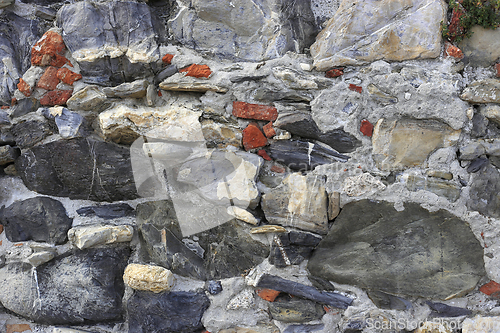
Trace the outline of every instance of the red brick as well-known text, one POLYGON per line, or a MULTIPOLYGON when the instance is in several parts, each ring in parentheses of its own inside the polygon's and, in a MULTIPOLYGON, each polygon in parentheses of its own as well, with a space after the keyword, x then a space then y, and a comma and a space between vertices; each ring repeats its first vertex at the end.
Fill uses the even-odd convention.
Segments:
POLYGON ((24 332, 28 330, 31 331, 31 327, 27 324, 6 324, 6 333, 15 333, 24 332))
POLYGON ((373 130, 374 126, 367 120, 365 119, 361 121, 360 131, 366 136, 371 137, 373 133, 373 130))
POLYGON ((359 93, 363 92, 362 91, 362 87, 360 86, 358 86, 353 84, 349 84, 349 89, 353 91, 355 91, 359 93))
POLYGON ((232 114, 237 117, 241 118, 259 120, 263 120, 274 121, 277 119, 278 113, 276 108, 271 106, 258 104, 252 104, 244 102, 236 101, 233 104, 233 110, 232 114))
POLYGON ((67 101, 71 96, 73 91, 71 90, 53 90, 55 91, 50 91, 45 94, 40 100, 41 105, 45 106, 64 105, 65 105, 67 101))
POLYGON ((462 25, 461 27, 460 21, 461 17, 465 14, 463 10, 460 8, 456 8, 458 9, 453 9, 452 14, 452 18, 451 16, 449 27, 448 25, 449 37, 450 41, 453 42, 457 37, 462 36, 464 35, 465 31, 465 30, 462 25))
POLYGON ((492 280, 491 281, 484 285, 480 287, 480 289, 478 290, 487 295, 489 295, 493 297, 498 298, 500 297, 500 284, 492 280))
POLYGON ((276 134, 276 132, 273 127, 273 123, 271 122, 269 122, 269 123, 263 126, 263 131, 267 138, 271 138, 275 136, 276 134))
POLYGON ((258 296, 263 299, 270 302, 273 302, 280 293, 280 292, 275 290, 269 289, 257 289, 256 291, 258 296))
POLYGON ((42 66, 46 66, 51 65, 51 66, 60 67, 66 63, 70 62, 63 56, 65 49, 66 49, 61 35, 57 33, 52 31, 47 31, 42 37, 33 47, 32 50, 31 61, 32 65, 42 66))
POLYGON ((208 78, 212 73, 208 65, 203 65, 193 64, 189 66, 178 71, 181 72, 186 72, 186 76, 190 76, 194 77, 199 78, 203 77, 208 78))
POLYGON ((445 56, 451 57, 455 58, 459 60, 463 59, 464 56, 462 51, 459 48, 448 42, 445 42, 445 56))
POLYGON ((57 72, 57 78, 63 82, 64 83, 69 85, 73 85, 74 82, 81 79, 82 75, 74 72, 66 68, 60 68, 57 72))
POLYGON ((500 63, 496 64, 495 63, 496 76, 499 77, 500 77, 500 63))
POLYGON ((278 173, 285 173, 286 169, 283 167, 279 165, 274 165, 271 167, 271 171, 278 173))
POLYGON ((267 143, 267 139, 259 128, 256 123, 250 123, 243 131, 243 144, 244 148, 248 151, 248 150, 265 146, 267 143))
POLYGON ((18 84, 17 85, 18 90, 22 93, 27 97, 31 96, 32 89, 21 77, 20 80, 18 84))
POLYGON ((162 58, 163 63, 168 64, 166 65, 170 65, 172 60, 174 56, 173 54, 165 54, 162 58))
POLYGON ((8 109, 11 107, 9 106, 1 106, 0 109, 8 109))
POLYGON ((162 97, 162 95, 161 90, 158 90, 158 96, 161 97, 162 97))
POLYGON ((344 74, 343 72, 343 68, 339 68, 337 69, 333 69, 326 72, 325 75, 328 78, 334 78, 340 76, 344 74))
POLYGON ((266 151, 261 149, 262 150, 260 150, 256 153, 263 158, 268 161, 272 161, 272 160, 269 156, 266 151))
POLYGON ((56 67, 51 66, 46 69, 44 73, 39 80, 37 84, 37 87, 47 90, 52 90, 56 89, 57 85, 59 84, 59 80, 57 76, 58 70, 56 67))

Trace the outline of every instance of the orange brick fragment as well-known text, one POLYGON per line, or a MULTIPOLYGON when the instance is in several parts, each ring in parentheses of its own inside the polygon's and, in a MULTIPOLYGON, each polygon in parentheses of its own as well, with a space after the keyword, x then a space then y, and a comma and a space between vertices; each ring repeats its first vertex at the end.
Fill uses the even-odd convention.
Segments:
POLYGON ((71 96, 73 91, 71 90, 53 90, 55 91, 50 91, 43 96, 40 100, 41 105, 45 106, 64 105, 65 105, 67 101, 71 96))
POLYGON ((259 120, 275 121, 277 119, 278 113, 276 108, 271 106, 258 104, 253 104, 239 101, 235 101, 233 104, 233 109, 232 114, 237 117, 241 118, 259 120))
POLYGON ((368 120, 364 119, 361 123, 360 130, 365 136, 371 137, 373 133, 374 126, 368 120))
POLYGON ((65 50, 66 49, 61 35, 57 33, 52 31, 47 31, 41 38, 33 47, 32 50, 31 61, 32 65, 41 66, 51 66, 60 67, 69 62, 63 55, 65 50))
POLYGON ((0 109, 8 109, 11 107, 9 106, 1 106, 0 109))
POLYGON ((186 72, 186 76, 190 76, 194 77, 199 78, 203 77, 208 78, 212 73, 208 65, 203 65, 193 64, 189 66, 178 71, 181 72, 186 72))
POLYGON ((18 84, 17 85, 18 90, 22 93, 27 97, 31 96, 32 89, 29 84, 27 84, 21 77, 20 80, 18 84))
POLYGON ((270 302, 273 302, 280 293, 280 292, 275 290, 269 289, 257 289, 256 291, 258 296, 263 299, 270 302))
POLYGON ((500 63, 498 63, 495 65, 496 75, 498 77, 500 77, 500 63))
POLYGON ((274 165, 271 167, 271 171, 278 173, 283 173, 287 170, 283 167, 278 165, 274 165))
POLYGON ((344 74, 343 72, 343 68, 338 68, 340 69, 333 69, 326 72, 325 75, 328 78, 334 78, 340 76, 344 74))
POLYGON ((362 87, 360 86, 358 86, 353 84, 349 84, 349 89, 353 91, 355 91, 359 93, 363 92, 362 91, 362 87))
POLYGON ((492 280, 491 281, 484 285, 480 287, 479 291, 480 291, 485 294, 493 297, 498 298, 500 297, 500 284, 492 280))
POLYGON ((267 139, 259 128, 256 123, 251 123, 244 129, 242 133, 243 137, 243 144, 244 148, 248 151, 248 150, 265 146, 267 143, 267 139))
POLYGON ((464 56, 462 51, 459 48, 448 42, 446 42, 445 45, 445 55, 449 57, 452 57, 458 59, 458 60, 463 59, 464 56))
POLYGON ((3 231, 3 225, 0 225, 0 235, 3 231))
POLYGON ((276 134, 276 132, 273 127, 273 123, 271 122, 269 122, 269 123, 263 126, 263 131, 267 138, 271 138, 275 136, 276 134))
POLYGON ((73 85, 74 82, 80 80, 82 77, 82 75, 74 72, 66 68, 60 68, 57 72, 57 78, 63 82, 64 83, 69 85, 73 85))
POLYGON ((263 158, 268 161, 272 161, 272 160, 269 156, 265 150, 262 149, 258 151, 257 154, 263 158))
POLYGON ((168 65, 170 65, 172 60, 174 56, 173 54, 165 54, 162 58, 162 62, 168 65))
POLYGON ((39 80, 37 84, 37 87, 47 90, 52 90, 56 89, 57 85, 59 84, 59 80, 57 76, 58 69, 55 67, 51 66, 46 69, 44 73, 39 80))
POLYGON ((31 331, 31 327, 27 324, 6 324, 6 333, 17 333, 24 332, 28 330, 31 331))

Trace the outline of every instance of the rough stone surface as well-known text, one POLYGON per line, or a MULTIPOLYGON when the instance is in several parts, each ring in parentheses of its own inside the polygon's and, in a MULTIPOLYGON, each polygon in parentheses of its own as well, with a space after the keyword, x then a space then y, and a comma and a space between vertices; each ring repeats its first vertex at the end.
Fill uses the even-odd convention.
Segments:
POLYGON ((11 108, 11 118, 20 117, 24 115, 37 110, 40 106, 40 104, 38 100, 34 98, 26 98, 19 101, 13 106, 11 108))
POLYGON ((243 130, 242 135, 242 140, 245 150, 249 150, 262 147, 266 145, 268 141, 256 123, 251 123, 243 130))
POLYGON ((470 230, 468 224, 443 210, 432 213, 413 203, 405 203, 403 211, 396 211, 391 203, 362 200, 345 206, 326 237, 318 246, 308 264, 309 271, 314 275, 339 283, 350 283, 364 288, 405 295, 438 298, 443 299, 453 295, 460 295, 474 288, 480 277, 484 275, 483 249, 470 230))
POLYGON ((129 204, 125 203, 118 203, 116 204, 112 204, 93 206, 89 206, 80 208, 76 211, 79 215, 84 216, 96 216, 105 219, 113 219, 123 217, 131 216, 135 216, 135 211, 129 204))
POLYGON ((138 80, 128 83, 123 83, 115 87, 107 87, 103 88, 103 93, 108 97, 131 98, 143 98, 146 94, 146 90, 148 85, 148 81, 143 79, 144 80, 138 80))
POLYGON ((285 226, 290 226, 322 234, 325 234, 328 230, 327 205, 327 194, 325 188, 325 181, 320 177, 311 175, 309 176, 303 176, 297 173, 288 175, 283 181, 281 185, 263 195, 262 202, 262 208, 265 214, 266 218, 269 222, 285 226))
POLYGON ((181 291, 175 292, 156 294, 144 291, 136 291, 127 302, 129 326, 129 333, 164 332, 194 332, 203 328, 201 321, 204 311, 208 308, 210 301, 204 293, 186 292, 181 291))
POLYGON ((380 119, 377 123, 374 130, 372 139, 373 147, 373 158, 377 164, 378 168, 382 170, 398 170, 421 165, 427 158, 430 153, 439 148, 448 147, 454 144, 458 141, 460 135, 460 131, 454 131, 446 125, 436 121, 428 120, 427 121, 406 119, 396 120, 391 121, 384 119, 380 119))
POLYGON ((129 150, 119 146, 89 138, 78 138, 74 139, 57 141, 37 146, 25 151, 16 161, 16 168, 27 187, 32 190, 42 194, 57 196, 68 196, 75 199, 89 199, 99 201, 113 201, 127 199, 133 199, 137 197, 137 193, 133 177, 129 150), (120 178, 116 178, 117 174, 121 174, 120 178))
POLYGON ((136 290, 149 291, 156 293, 167 291, 171 290, 175 282, 175 277, 170 271, 162 267, 157 266, 134 264, 129 264, 125 269, 123 278, 125 283, 130 287, 136 290))
POLYGON ((19 155, 19 151, 16 149, 8 145, 4 146, 0 146, 0 165, 5 165, 14 162, 15 160, 19 155))
POLYGON ((271 315, 273 319, 288 323, 295 322, 306 322, 314 320, 321 319, 321 318, 325 312, 320 304, 315 303, 311 301, 298 299, 284 299, 279 301, 273 302, 268 304, 271 315))
POLYGON ((436 0, 414 0, 403 3, 391 0, 384 1, 360 1, 356 2, 348 1, 343 1, 335 15, 328 21, 327 26, 317 37, 315 42, 311 47, 311 54, 314 59, 314 65, 318 70, 323 71, 335 66, 358 65, 381 59, 399 61, 411 59, 434 58, 438 57, 441 49, 441 36, 439 22, 445 20, 445 8, 443 2, 436 0))
POLYGON ((407 188, 411 191, 417 191, 422 190, 429 191, 438 195, 446 197, 449 201, 454 202, 460 197, 461 190, 459 186, 451 182, 434 178, 426 177, 425 176, 409 175, 406 180, 406 184, 407 188))
POLYGON ((52 133, 49 125, 46 119, 38 115, 34 117, 29 117, 28 119, 24 119, 16 124, 11 128, 11 133, 14 135, 16 144, 21 148, 28 148, 38 143, 44 139, 52 133))
POLYGON ((123 242, 130 242, 134 233, 134 230, 132 226, 122 225, 118 226, 104 225, 90 225, 88 226, 80 226, 72 228, 68 232, 68 238, 73 245, 80 249, 84 249, 101 245, 123 242))
POLYGON ((67 239, 67 233, 70 228, 72 223, 72 219, 68 217, 65 208, 59 201, 46 197, 36 197, 14 203, 1 211, 1 217, 2 223, 5 227, 7 237, 10 241, 15 242, 32 240, 40 242, 46 242, 58 244, 64 243, 67 239))
POLYGON ((56 89, 56 88, 59 83, 59 79, 57 76, 58 69, 56 67, 50 66, 48 67, 47 67, 43 75, 42 75, 37 83, 37 87, 40 88, 47 90, 52 90, 56 89))
POLYGON ((460 98, 466 101, 473 103, 500 103, 500 81, 497 79, 485 79, 483 80, 475 81, 468 85, 460 96, 460 98))
POLYGON ((107 103, 105 103, 107 98, 105 94, 100 91, 96 86, 89 85, 75 93, 68 99, 66 103, 68 107, 73 110, 94 111, 102 111, 102 108, 106 106, 107 103))
POLYGON ((471 188, 469 193, 470 197, 466 204, 468 208, 479 212, 484 215, 499 218, 500 216, 500 199, 497 195, 498 191, 499 191, 500 173, 497 168, 490 165, 488 165, 474 175, 471 188))
POLYGON ((486 29, 478 25, 471 27, 472 36, 469 38, 465 38, 459 45, 460 49, 463 51, 465 58, 464 60, 476 66, 482 66, 486 67, 494 64, 500 56, 500 30, 496 29, 486 29))
POLYGON ((233 102, 233 103, 233 109, 232 114, 237 117, 248 119, 258 120, 262 120, 275 121, 278 116, 277 108, 270 106, 258 104, 254 104, 237 101, 233 102))
POLYGON ((51 66, 60 67, 69 61, 64 57, 64 52, 66 48, 62 36, 58 32, 52 31, 47 31, 37 42, 33 47, 31 51, 31 64, 38 66, 51 66))
POLYGON ((46 93, 40 100, 40 104, 44 106, 65 105, 66 105, 67 101, 71 96, 73 91, 71 90, 54 90, 46 93))
POLYGON ((475 317, 471 318, 466 318, 462 325, 462 333, 492 333, 498 331, 500 324, 500 317, 494 316, 484 317, 480 315, 476 315, 475 317))
POLYGON ((57 72, 57 78, 63 82, 64 83, 69 85, 73 85, 74 82, 81 79, 83 75, 74 72, 67 68, 60 68, 57 72))
POLYGON ((177 73, 169 77, 165 80, 159 84, 160 89, 171 91, 199 92, 203 93, 209 91, 220 93, 226 93, 229 89, 215 81, 209 80, 200 80, 196 78, 190 77, 185 77, 181 74, 177 73))

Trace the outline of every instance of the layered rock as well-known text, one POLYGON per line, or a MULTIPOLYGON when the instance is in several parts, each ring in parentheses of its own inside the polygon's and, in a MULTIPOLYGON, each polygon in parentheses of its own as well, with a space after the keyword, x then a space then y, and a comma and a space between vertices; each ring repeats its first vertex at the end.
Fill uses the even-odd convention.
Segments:
POLYGON ((124 242, 131 242, 134 231, 132 226, 123 225, 119 226, 103 225, 91 225, 89 226, 81 226, 73 228, 68 231, 68 238, 73 244, 75 246, 80 249, 84 249, 100 245, 110 244, 124 242))
POLYGON ((170 271, 162 267, 157 266, 134 264, 130 264, 126 267, 123 278, 126 285, 136 290, 150 291, 157 293, 170 290, 173 286, 175 282, 175 277, 170 271))
POLYGON ((460 96, 460 98, 466 101, 473 103, 500 103, 500 80, 496 79, 485 79, 483 80, 475 81, 466 87, 463 92, 460 96))

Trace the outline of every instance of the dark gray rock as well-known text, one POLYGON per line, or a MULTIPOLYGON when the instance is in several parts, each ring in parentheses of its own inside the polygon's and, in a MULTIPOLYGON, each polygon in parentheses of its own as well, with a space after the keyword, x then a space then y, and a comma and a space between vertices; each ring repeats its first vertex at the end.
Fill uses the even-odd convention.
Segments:
POLYGON ((167 78, 177 73, 178 71, 178 69, 176 65, 171 65, 167 66, 163 69, 155 76, 154 81, 155 85, 157 85, 167 78))
POLYGON ((258 101, 277 101, 300 102, 308 102, 313 101, 314 97, 311 93, 304 91, 288 90, 275 90, 267 88, 257 88, 253 93, 253 98, 258 101))
POLYGON ((19 149, 7 145, 3 146, 0 146, 0 165, 5 165, 14 162, 16 158, 20 155, 19 149))
POLYGON ((467 207, 472 210, 475 210, 484 215, 499 218, 500 216, 500 198, 497 196, 500 191, 500 173, 496 168, 488 164, 485 168, 474 174, 471 181, 472 183, 469 193, 469 199, 467 202, 467 207))
POLYGON ((382 309, 399 310, 409 310, 412 306, 411 302, 406 300, 403 298, 388 294, 378 291, 368 291, 367 293, 369 297, 377 307, 382 309))
POLYGON ((462 294, 472 289, 485 273, 482 247, 470 229, 469 225, 443 209, 432 213, 414 203, 405 203, 403 211, 396 211, 393 203, 362 200, 345 205, 326 237, 320 242, 308 264, 310 274, 338 283, 356 285, 363 288, 395 294, 426 297, 445 298, 451 295, 462 294))
POLYGON ((36 117, 31 120, 22 121, 12 126, 11 131, 15 138, 16 145, 22 148, 28 148, 43 140, 43 139, 52 134, 52 131, 49 124, 47 120, 42 117, 36 117))
POLYGON ((263 261, 270 254, 267 246, 251 238, 249 232, 250 226, 244 223, 233 220, 210 230, 195 234, 196 241, 191 237, 183 239, 175 211, 174 206, 171 201, 158 201, 141 204, 137 206, 137 220, 144 244, 151 259, 160 265, 166 267, 177 274, 203 280, 225 278, 238 276, 263 261))
POLYGON ((240 76, 235 76, 230 78, 230 81, 233 83, 240 83, 248 81, 259 81, 267 77, 269 75, 252 75, 254 76, 248 75, 238 75, 240 76))
POLYGON ((475 173, 479 171, 488 165, 489 161, 488 158, 484 157, 478 157, 471 161, 467 168, 467 172, 471 173, 475 173))
POLYGON ((125 203, 118 203, 116 204, 110 204, 104 205, 83 207, 78 209, 77 213, 82 216, 96 216, 105 219, 113 219, 123 217, 131 216, 135 216, 135 212, 133 208, 129 204, 125 203))
POLYGON ((114 201, 134 199, 138 197, 134 181, 130 157, 130 149, 112 143, 104 142, 91 137, 56 141, 34 147, 24 152, 16 161, 16 167, 24 183, 29 189, 43 194, 57 196, 65 196, 75 199, 83 199, 99 201, 114 201))
POLYGON ((269 262, 277 267, 282 268, 291 265, 299 265, 304 259, 309 259, 314 248, 321 241, 321 237, 302 232, 293 231, 289 233, 282 233, 275 235, 272 243, 270 256, 269 258, 269 262))
POLYGON ((46 197, 36 197, 13 203, 1 211, 1 219, 2 223, 5 227, 6 236, 10 241, 15 242, 26 241, 30 240, 60 244, 66 242, 67 238, 67 233, 72 224, 72 219, 67 216, 65 208, 59 201, 46 197))
POLYGON ((159 54, 158 43, 166 36, 164 28, 156 14, 147 4, 143 3, 125 1, 120 3, 112 2, 81 2, 64 5, 57 14, 57 24, 63 31, 62 35, 67 48, 72 52, 73 56, 79 64, 84 82, 101 85, 114 85, 153 75, 158 66, 159 54))
POLYGON ((10 125, 10 121, 9 116, 5 111, 0 111, 0 125, 10 125))
POLYGON ((431 315, 435 317, 452 317, 467 316, 472 314, 472 311, 468 309, 464 308, 457 307, 451 306, 441 303, 436 303, 429 301, 425 302, 431 309, 433 311, 431 315))
POLYGON ((293 170, 299 171, 312 170, 318 165, 329 164, 336 162, 347 162, 349 157, 341 154, 336 151, 317 144, 303 141, 280 140, 273 143, 269 146, 268 151, 269 155, 276 161, 284 164, 293 170))
POLYGON ((279 297, 273 302, 268 302, 268 306, 272 319, 287 323, 296 322, 306 322, 321 319, 325 312, 323 308, 320 304, 307 300, 296 298, 291 299, 289 295, 285 295, 284 297, 279 297))
POLYGON ((308 276, 308 279, 314 287, 321 290, 330 291, 335 291, 335 287, 328 281, 314 276, 308 276))
POLYGON ((26 98, 18 101, 15 105, 11 107, 11 112, 12 110, 11 117, 13 118, 22 116, 28 113, 36 111, 40 106, 40 104, 38 100, 34 98, 26 98))
POLYGON ((0 145, 15 145, 15 138, 13 134, 10 132, 11 128, 0 128, 0 145))
POLYGON ((162 332, 189 333, 195 332, 203 328, 201 321, 204 311, 209 307, 210 303, 209 299, 204 293, 188 292, 183 291, 155 294, 151 292, 136 291, 127 302, 127 308, 129 328, 128 333, 158 333, 162 332))
POLYGON ((123 296, 124 286, 122 277, 130 252, 128 248, 107 248, 78 251, 52 260, 35 268, 29 264, 21 263, 12 263, 0 269, 0 279, 2 286, 0 293, 0 302, 8 309, 18 314, 40 323, 52 325, 61 324, 81 324, 91 322, 118 320, 122 315, 121 301, 123 296))
POLYGON ((207 281, 206 286, 207 290, 211 295, 215 295, 219 294, 223 290, 222 286, 221 281, 217 281, 211 280, 209 281, 207 281))
POLYGON ((36 42, 40 35, 38 31, 38 21, 25 19, 9 11, 0 16, 0 59, 4 59, 0 64, 0 80, 2 83, 0 86, 0 104, 10 106, 14 91, 17 89, 18 78, 30 67, 31 52, 31 48, 36 42), (8 65, 10 63, 13 65, 8 65))
POLYGON ((329 305, 336 308, 345 309, 352 304, 352 299, 337 293, 320 291, 316 288, 285 279, 280 277, 267 274, 263 274, 257 283, 257 287, 271 289, 283 292, 319 303, 329 305))

